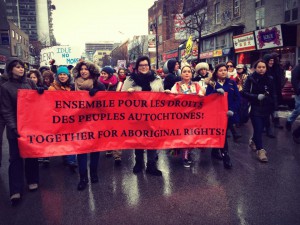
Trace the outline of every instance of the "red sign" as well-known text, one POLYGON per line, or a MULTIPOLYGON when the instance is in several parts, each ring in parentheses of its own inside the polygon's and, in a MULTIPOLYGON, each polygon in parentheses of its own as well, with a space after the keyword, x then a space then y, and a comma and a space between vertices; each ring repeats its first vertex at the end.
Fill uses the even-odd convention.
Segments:
POLYGON ((137 148, 142 149, 154 149, 210 147, 223 147, 224 143, 227 124, 227 96, 214 94, 204 98, 196 95, 172 94, 148 92, 98 92, 94 97, 90 97, 86 91, 67 92, 57 91, 46 91, 41 95, 31 90, 18 90, 18 131, 21 137, 18 139, 21 156, 25 158, 30 157, 40 157, 87 153, 97 151, 131 149, 137 148))
POLYGON ((213 56, 213 51, 208 51, 210 52, 206 52, 200 53, 200 59, 212 58, 213 56))

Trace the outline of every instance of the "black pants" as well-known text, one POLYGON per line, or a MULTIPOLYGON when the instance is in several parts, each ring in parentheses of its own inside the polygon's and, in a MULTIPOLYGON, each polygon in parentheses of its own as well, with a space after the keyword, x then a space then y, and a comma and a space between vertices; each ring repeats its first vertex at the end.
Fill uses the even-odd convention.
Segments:
POLYGON ((24 162, 25 160, 25 176, 28 184, 38 183, 39 181, 39 170, 38 159, 36 158, 28 158, 24 160, 21 158, 18 146, 18 140, 16 139, 8 139, 9 145, 9 156, 10 154, 9 163, 9 180, 10 196, 17 193, 23 194, 24 180, 24 162))
MULTIPOLYGON (((155 150, 146 150, 147 154, 147 164, 154 164, 156 163, 157 151, 155 150)), ((144 160, 144 150, 142 149, 137 149, 135 150, 136 162, 143 162, 144 160)))
POLYGON ((2 149, 3 139, 3 135, 5 127, 5 123, 0 121, 0 167, 2 163, 2 149))

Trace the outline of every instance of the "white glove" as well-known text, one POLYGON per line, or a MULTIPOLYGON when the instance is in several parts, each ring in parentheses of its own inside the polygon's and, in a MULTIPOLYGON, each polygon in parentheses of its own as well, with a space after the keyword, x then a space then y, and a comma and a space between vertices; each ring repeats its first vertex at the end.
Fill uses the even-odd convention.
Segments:
POLYGON ((126 91, 131 92, 133 92, 136 91, 132 88, 130 88, 126 91))
POLYGON ((258 100, 261 101, 266 97, 264 94, 259 94, 258 96, 258 100))
POLYGON ((167 89, 164 91, 164 92, 168 94, 171 93, 171 90, 167 89))
POLYGON ((234 112, 230 110, 227 111, 227 116, 230 117, 232 117, 234 114, 234 112))
POLYGON ((225 89, 219 88, 215 90, 220 94, 224 95, 224 90, 225 89))

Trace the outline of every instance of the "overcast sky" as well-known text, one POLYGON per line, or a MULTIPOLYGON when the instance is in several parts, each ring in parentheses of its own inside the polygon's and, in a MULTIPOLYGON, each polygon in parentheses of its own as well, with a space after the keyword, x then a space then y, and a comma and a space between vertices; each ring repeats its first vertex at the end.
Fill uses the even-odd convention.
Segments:
POLYGON ((147 34, 148 30, 148 10, 156 0, 52 0, 52 4, 56 5, 56 10, 53 11, 54 34, 59 44, 77 46, 84 50, 84 44, 87 42, 96 41, 111 41, 118 42, 123 41, 132 36, 137 35, 147 34))

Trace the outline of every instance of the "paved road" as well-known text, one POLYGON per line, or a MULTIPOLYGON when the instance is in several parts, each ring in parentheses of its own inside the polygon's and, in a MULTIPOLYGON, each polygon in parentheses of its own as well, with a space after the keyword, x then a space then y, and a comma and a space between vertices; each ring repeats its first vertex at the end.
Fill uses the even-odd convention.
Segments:
POLYGON ((0 225, 21 224, 55 225, 116 224, 153 224, 157 225, 196 224, 212 225, 219 224, 233 225, 237 224, 248 225, 295 225, 300 224, 300 146, 293 143, 289 133, 284 130, 276 130, 277 139, 264 138, 265 147, 268 151, 269 163, 265 164, 258 162, 254 153, 250 151, 247 145, 252 129, 249 123, 238 130, 244 135, 238 143, 229 142, 233 166, 230 171, 224 169, 222 163, 211 159, 209 150, 202 151, 194 150, 194 165, 190 168, 183 168, 180 160, 161 151, 158 164, 163 173, 163 177, 153 177, 145 174, 133 175, 132 170, 134 159, 132 150, 124 151, 122 167, 115 167, 112 159, 105 158, 104 153, 101 153, 99 171, 100 183, 91 185, 83 192, 77 192, 78 174, 73 174, 63 165, 60 157, 52 158, 50 168, 40 168, 40 189, 33 193, 26 191, 22 203, 16 208, 11 207, 9 199, 7 169, 8 165, 7 142, 4 143, 4 164, 0 170, 0 225))

